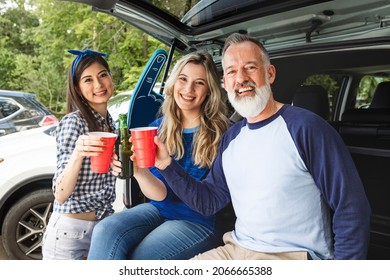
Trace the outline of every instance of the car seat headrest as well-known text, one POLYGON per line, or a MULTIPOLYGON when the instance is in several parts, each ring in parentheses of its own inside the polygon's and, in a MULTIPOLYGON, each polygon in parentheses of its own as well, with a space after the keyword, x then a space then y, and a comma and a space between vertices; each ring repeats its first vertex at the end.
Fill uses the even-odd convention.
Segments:
POLYGON ((390 82, 382 82, 378 84, 373 97, 372 101, 370 105, 370 108, 390 108, 390 82))
POLYGON ((293 106, 297 106, 312 111, 326 120, 328 120, 329 116, 329 105, 328 94, 326 90, 322 86, 316 85, 306 85, 298 88, 298 89, 295 93, 293 100, 293 106))

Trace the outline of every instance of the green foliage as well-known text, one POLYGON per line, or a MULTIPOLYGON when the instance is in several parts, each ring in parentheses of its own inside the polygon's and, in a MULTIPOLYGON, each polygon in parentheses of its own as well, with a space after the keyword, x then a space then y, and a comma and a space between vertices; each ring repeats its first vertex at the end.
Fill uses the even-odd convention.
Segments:
POLYGON ((38 100, 60 118, 65 112, 66 92, 66 85, 68 70, 75 56, 68 53, 67 49, 92 49, 110 54, 107 62, 109 62, 117 91, 119 92, 131 89, 135 86, 141 73, 151 54, 158 48, 166 48, 162 44, 133 27, 114 17, 101 13, 93 12, 90 6, 69 2, 46 0, 7 1, 12 4, 0 10, 0 73, 2 78, 0 82, 0 88, 37 93, 38 100))
POLYGON ((355 107, 358 108, 366 108, 371 102, 378 84, 385 81, 389 81, 390 79, 386 77, 378 76, 367 75, 362 78, 359 84, 359 87, 357 92, 356 99, 355 107))
POLYGON ((14 77, 12 75, 14 74, 12 74, 16 66, 14 61, 15 55, 11 50, 4 48, 0 48, 0 78, 1 76, 0 83, 0 89, 4 89, 11 88, 10 84, 12 83, 14 77))
MULTIPOLYGON (((367 75, 362 77, 359 83, 359 85, 354 94, 355 98, 350 101, 352 106, 356 108, 367 108, 371 102, 376 88, 379 83, 385 81, 389 81, 390 79, 386 77, 371 75, 367 75)), ((320 85, 325 88, 328 93, 330 107, 331 113, 333 110, 333 104, 335 104, 341 84, 343 79, 343 75, 319 74, 310 76, 304 81, 303 85, 320 85)))
MULTIPOLYGON (((18 55, 25 54, 33 55, 34 51, 34 47, 29 39, 24 36, 24 30, 38 26, 38 19, 34 17, 31 13, 22 8, 15 2, 14 5, 7 5, 8 9, 2 8, 0 12, 0 76, 1 74, 0 88, 5 89, 20 89, 21 85, 15 88, 12 85, 14 84, 14 80, 19 78, 20 73, 16 72, 16 59, 18 55)), ((18 1, 20 5, 24 6, 24 1, 18 1)), ((4 4, 6 1, 2 1, 4 4)))
POLYGON ((341 80, 341 77, 336 75, 322 74, 317 74, 319 75, 314 75, 310 76, 305 80, 303 84, 306 85, 319 85, 323 87, 327 92, 328 94, 329 104, 330 114, 332 114, 334 105, 336 101, 337 95, 338 97, 339 86, 341 83, 340 78, 341 80))
POLYGON ((328 93, 329 96, 333 96, 338 92, 339 88, 339 87, 338 83, 336 79, 330 75, 312 75, 305 80, 304 84, 307 85, 320 85, 325 88, 328 93))
POLYGON ((177 1, 167 0, 151 0, 152 3, 157 7, 171 14, 171 15, 175 15, 178 19, 181 19, 190 9, 191 8, 197 4, 200 0, 181 0, 177 1))

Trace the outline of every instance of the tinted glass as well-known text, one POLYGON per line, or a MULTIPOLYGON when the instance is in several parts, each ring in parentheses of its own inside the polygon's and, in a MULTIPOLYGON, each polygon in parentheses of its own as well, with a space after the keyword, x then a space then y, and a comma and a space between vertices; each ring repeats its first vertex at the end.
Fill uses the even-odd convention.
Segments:
MULTIPOLYGON (((152 4, 166 13, 167 13, 176 18, 180 21, 184 15, 194 6, 199 2, 201 1, 199 0, 150 0, 141 0, 144 2, 150 3, 152 4)), ((213 2, 214 1, 206 0, 209 2, 213 2)))
POLYGON ((30 129, 45 125, 50 125, 57 122, 57 120, 42 104, 37 101, 33 95, 19 95, 9 96, 8 95, 0 97, 0 136, 1 136, 16 132, 30 129), (51 119, 44 119, 50 115, 51 119))
POLYGON ((249 0, 245 1, 237 0, 182 0, 142 0, 142 1, 153 5, 164 12, 174 17, 179 20, 181 20, 187 24, 193 26, 198 26, 206 24, 216 20, 236 15, 240 13, 245 13, 249 11, 253 8, 253 5, 259 6, 267 10, 268 7, 277 5, 289 1, 283 0, 249 0))
POLYGON ((42 106, 34 103, 34 99, 30 98, 16 98, 17 102, 21 105, 22 105, 23 109, 20 113, 13 118, 14 124, 17 126, 28 126, 24 129, 28 129, 30 125, 34 127, 36 126, 45 114, 45 113, 40 107, 42 106))
POLYGON ((7 117, 15 113, 22 108, 20 108, 20 107, 9 99, 4 98, 0 98, 0 119, 6 118, 7 117))
POLYGON ((329 104, 330 116, 332 116, 334 111, 334 109, 338 95, 343 79, 343 75, 333 74, 318 74, 307 77, 304 83, 302 84, 307 85, 319 85, 323 87, 327 92, 328 94, 329 104))
POLYGON ((388 77, 377 76, 371 75, 365 75, 361 80, 358 87, 356 97, 355 104, 355 108, 363 108, 361 109, 369 108, 370 105, 377 87, 379 83, 383 82, 387 82, 390 81, 388 77))

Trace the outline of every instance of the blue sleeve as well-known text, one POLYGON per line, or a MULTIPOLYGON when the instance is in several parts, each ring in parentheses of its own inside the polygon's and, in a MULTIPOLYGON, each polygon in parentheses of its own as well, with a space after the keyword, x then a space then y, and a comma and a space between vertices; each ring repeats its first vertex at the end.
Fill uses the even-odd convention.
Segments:
POLYGON ((159 128, 162 122, 163 118, 162 117, 157 119, 148 125, 151 127, 157 127, 159 128))
POLYGON ((364 188, 350 153, 340 136, 332 126, 318 116, 306 111, 298 110, 286 110, 285 119, 290 132, 301 157, 305 163, 315 182, 333 213, 333 227, 335 252, 334 253, 335 259, 365 259, 367 255, 369 240, 371 209, 365 193, 364 188))
POLYGON ((190 175, 173 159, 172 162, 165 170, 159 170, 177 196, 194 210, 206 216, 215 214, 217 212, 230 202, 230 195, 222 168, 222 158, 221 154, 222 148, 212 166, 210 171, 205 179, 199 182, 190 175))
MULTIPOLYGON (((194 133, 183 133, 183 140, 184 148, 185 152, 183 157, 178 160, 172 159, 180 166, 190 175, 197 180, 201 180, 206 176, 209 171, 209 168, 201 168, 193 163, 192 156, 192 149, 193 137, 194 133)), ((163 182, 167 189, 167 197, 163 200, 170 200, 174 195, 169 183, 166 180, 161 174, 159 170, 155 167, 148 168, 153 175, 159 179, 163 182)), ((155 126, 160 127, 162 123, 163 118, 159 118, 150 124, 149 126, 155 126)))

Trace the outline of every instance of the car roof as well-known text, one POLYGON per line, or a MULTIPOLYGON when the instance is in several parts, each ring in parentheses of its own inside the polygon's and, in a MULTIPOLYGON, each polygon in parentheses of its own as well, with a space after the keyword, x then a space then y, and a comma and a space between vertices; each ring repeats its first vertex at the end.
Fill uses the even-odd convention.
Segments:
POLYGON ((0 96, 5 97, 22 97, 35 98, 36 95, 31 93, 22 92, 18 91, 4 90, 0 90, 0 96))
MULTIPOLYGON (((185 6, 181 7, 180 1, 170 1, 174 7, 169 7, 169 1, 128 0, 74 0, 70 2, 86 3, 93 6, 93 10, 113 15, 140 29, 160 41, 170 46, 174 44, 177 51, 187 53, 196 50, 206 50, 212 54, 215 61, 219 62, 225 38, 232 33, 239 32, 247 34, 263 43, 269 52, 285 50, 293 48, 335 42, 374 38, 378 36, 390 36, 390 3, 382 0, 339 0, 335 1, 323 0, 207 0, 197 1, 195 5, 185 13, 185 6)), ((188 1, 183 1, 183 5, 188 1)))

